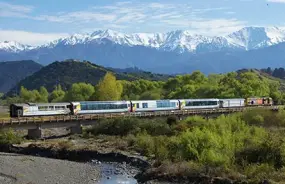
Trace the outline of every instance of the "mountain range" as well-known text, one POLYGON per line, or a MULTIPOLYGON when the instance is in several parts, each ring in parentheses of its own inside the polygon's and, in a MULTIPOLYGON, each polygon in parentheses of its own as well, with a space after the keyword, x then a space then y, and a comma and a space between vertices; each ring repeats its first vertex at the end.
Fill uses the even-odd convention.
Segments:
POLYGON ((63 60, 71 58, 81 60, 88 60, 100 65, 108 67, 122 68, 135 67, 145 70, 158 73, 188 73, 195 70, 199 70, 205 73, 221 73, 246 68, 283 67, 285 60, 285 29, 274 27, 246 27, 242 29, 225 36, 216 36, 212 37, 194 34, 189 31, 184 31, 180 30, 164 33, 140 33, 126 34, 110 30, 102 30, 96 31, 90 34, 77 34, 38 46, 30 46, 8 41, 0 43, 0 61, 31 59, 38 62, 43 65, 47 65, 57 60, 63 60))

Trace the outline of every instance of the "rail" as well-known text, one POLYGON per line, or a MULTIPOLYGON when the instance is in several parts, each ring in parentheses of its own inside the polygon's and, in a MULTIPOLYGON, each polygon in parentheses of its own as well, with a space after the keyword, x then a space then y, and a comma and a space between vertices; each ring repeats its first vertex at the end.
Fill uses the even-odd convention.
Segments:
POLYGON ((16 118, 12 118, 8 120, 0 119, 0 129, 12 125, 35 124, 48 123, 62 122, 75 121, 89 121, 103 119, 123 118, 138 117, 151 117, 176 116, 199 115, 206 115, 217 114, 228 113, 241 112, 247 109, 262 108, 270 109, 274 110, 284 108, 284 106, 264 106, 260 107, 253 107, 231 108, 209 109, 191 109, 185 110, 165 111, 145 112, 123 113, 119 113, 97 114, 74 115, 54 116, 48 116, 34 117, 16 118))

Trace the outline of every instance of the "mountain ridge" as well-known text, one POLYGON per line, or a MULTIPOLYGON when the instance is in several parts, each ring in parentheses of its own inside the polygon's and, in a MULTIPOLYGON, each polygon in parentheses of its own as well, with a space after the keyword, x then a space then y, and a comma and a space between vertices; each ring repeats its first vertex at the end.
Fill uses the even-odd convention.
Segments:
POLYGON ((45 48, 53 48, 60 45, 66 45, 85 44, 93 42, 104 44, 104 38, 114 43, 127 46, 143 46, 157 49, 163 51, 175 51, 179 53, 188 52, 195 52, 203 47, 203 51, 221 51, 223 48, 237 50, 251 50, 271 46, 285 41, 285 29, 274 27, 245 27, 241 29, 225 36, 213 36, 213 37, 196 34, 192 34, 191 31, 185 30, 177 30, 164 33, 135 33, 127 34, 115 31, 109 29, 105 30, 98 30, 88 34, 76 34, 63 38, 35 47, 21 44, 14 42, 0 42, 0 50, 3 50, 15 53, 27 50, 35 50, 45 48), (207 50, 206 48, 213 48, 207 50))
POLYGON ((38 89, 42 86, 46 87, 47 91, 52 91, 56 85, 61 84, 62 89, 66 90, 70 88, 72 84, 82 82, 89 83, 95 85, 102 79, 107 72, 110 72, 114 74, 118 80, 126 80, 130 81, 142 79, 152 80, 157 81, 163 80, 167 80, 170 76, 161 74, 157 74, 135 69, 130 69, 122 70, 111 68, 113 69, 108 68, 92 63, 88 61, 81 61, 71 59, 67 60, 61 61, 56 61, 48 65, 43 67, 39 70, 19 81, 6 95, 9 96, 13 96, 18 90, 19 92, 21 85, 30 90, 38 89))
POLYGON ((25 60, 21 61, 14 61, 4 62, 0 62, 0 93, 5 93, 7 92, 15 86, 18 82, 31 75, 35 72, 39 71, 42 67, 41 65, 33 61, 29 60, 25 60))

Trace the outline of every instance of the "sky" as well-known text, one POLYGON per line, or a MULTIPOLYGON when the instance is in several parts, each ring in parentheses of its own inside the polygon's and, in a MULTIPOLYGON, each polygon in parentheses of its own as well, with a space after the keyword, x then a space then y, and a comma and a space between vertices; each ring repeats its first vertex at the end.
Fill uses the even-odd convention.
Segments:
POLYGON ((159 32, 165 32, 177 30, 188 30, 194 34, 200 34, 210 36, 219 36, 228 34, 247 26, 285 27, 285 0, 174 0, 115 0, 15 0, 0 0, 0 41, 16 41, 24 44, 35 45, 40 45, 59 38, 75 34, 91 33, 100 29, 109 29, 126 33, 135 33, 144 32, 148 33, 159 32))

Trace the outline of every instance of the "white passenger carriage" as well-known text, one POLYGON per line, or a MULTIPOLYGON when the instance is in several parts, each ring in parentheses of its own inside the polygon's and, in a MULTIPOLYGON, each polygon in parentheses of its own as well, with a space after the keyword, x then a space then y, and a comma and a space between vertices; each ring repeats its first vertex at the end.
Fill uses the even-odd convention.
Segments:
POLYGON ((177 100, 141 100, 139 101, 131 101, 132 107, 131 112, 135 112, 150 111, 162 111, 175 110, 179 110, 179 101, 177 100))
POLYGON ((219 108, 219 99, 180 99, 181 109, 212 109, 219 108))
POLYGON ((24 103, 20 104, 12 104, 10 107, 10 116, 13 117, 21 117, 38 116, 42 116, 61 115, 67 115, 71 113, 70 106, 72 104, 68 103, 24 103))
POLYGON ((239 98, 241 99, 220 99, 220 107, 223 108, 239 107, 244 107, 245 105, 245 99, 239 98))
POLYGON ((131 105, 130 101, 85 101, 83 102, 72 102, 72 108, 73 114, 87 114, 106 113, 120 113, 129 112, 131 109, 131 105))

